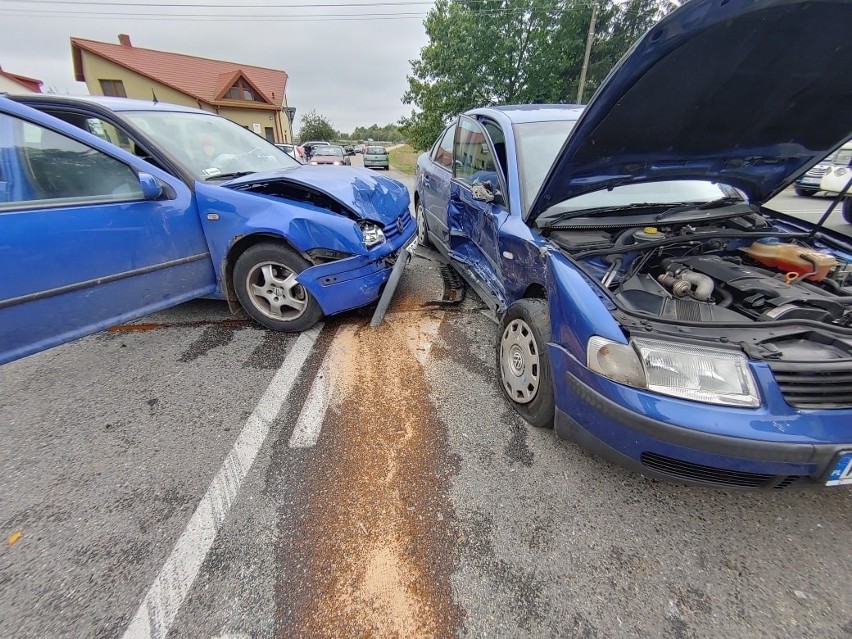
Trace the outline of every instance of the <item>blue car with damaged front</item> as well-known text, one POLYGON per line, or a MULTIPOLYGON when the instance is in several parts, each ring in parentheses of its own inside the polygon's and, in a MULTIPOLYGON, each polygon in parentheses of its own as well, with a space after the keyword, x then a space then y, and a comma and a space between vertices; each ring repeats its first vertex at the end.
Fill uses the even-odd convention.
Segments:
POLYGON ((406 260, 416 231, 406 186, 363 169, 343 167, 333 172, 302 165, 265 140, 234 123, 209 112, 172 105, 114 98, 32 95, 0 98, 0 347, 0 364, 200 296, 227 300, 270 330, 304 331, 323 317, 377 301, 397 261, 406 260))
POLYGON ((509 402, 523 418, 647 475, 705 486, 753 488, 852 484, 852 242, 849 238, 769 209, 764 204, 846 140, 852 127, 852 76, 844 64, 826 65, 825 60, 847 60, 850 46, 845 27, 852 19, 852 3, 835 0, 755 0, 748 2, 691 1, 670 14, 632 47, 587 105, 527 105, 473 109, 453 120, 417 165, 415 203, 419 242, 435 246, 501 318, 495 350, 500 383, 509 402))

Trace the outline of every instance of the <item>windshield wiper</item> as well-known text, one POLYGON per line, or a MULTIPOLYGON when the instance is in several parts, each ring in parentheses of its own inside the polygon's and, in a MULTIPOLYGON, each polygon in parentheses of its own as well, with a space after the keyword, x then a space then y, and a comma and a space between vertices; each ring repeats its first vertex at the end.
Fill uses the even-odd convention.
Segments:
POLYGON ((741 198, 730 196, 727 196, 707 202, 701 203, 696 202, 690 203, 684 203, 676 205, 662 212, 655 217, 655 221, 660 221, 672 214, 694 210, 707 210, 733 204, 741 203, 746 204, 741 198))
POLYGON ((257 172, 249 170, 250 171, 241 171, 228 173, 224 173, 207 177, 205 178, 205 182, 215 180, 227 180, 234 179, 255 173, 257 172))
POLYGON ((542 228, 547 228, 558 222, 561 222, 580 217, 593 216, 601 214, 640 209, 657 208, 661 206, 660 204, 648 203, 635 203, 631 204, 618 206, 611 206, 569 211, 559 214, 553 218, 545 221, 542 228))

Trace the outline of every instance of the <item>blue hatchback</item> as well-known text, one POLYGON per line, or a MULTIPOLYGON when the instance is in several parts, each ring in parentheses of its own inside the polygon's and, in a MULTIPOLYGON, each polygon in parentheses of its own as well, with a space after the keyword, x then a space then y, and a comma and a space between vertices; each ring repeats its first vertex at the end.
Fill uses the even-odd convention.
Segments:
POLYGON ((196 297, 209 296, 227 300, 270 329, 296 332, 314 325, 321 317, 366 305, 378 299, 396 261, 414 241, 415 227, 406 186, 367 170, 345 167, 332 172, 298 163, 273 145, 236 124, 208 112, 171 105, 109 98, 75 98, 34 95, 0 101, 0 364, 104 328, 196 297))
POLYGON ((587 106, 532 105, 474 109, 455 119, 417 164, 415 203, 419 240, 442 252, 501 318, 495 351, 502 389, 518 413, 535 426, 556 427, 557 433, 649 475, 704 485, 760 488, 852 484, 852 244, 849 239, 761 206, 842 143, 852 128, 852 77, 846 65, 825 64, 826 59, 848 60, 852 3, 829 0, 760 0, 724 3, 696 0, 673 12, 633 46, 587 106))

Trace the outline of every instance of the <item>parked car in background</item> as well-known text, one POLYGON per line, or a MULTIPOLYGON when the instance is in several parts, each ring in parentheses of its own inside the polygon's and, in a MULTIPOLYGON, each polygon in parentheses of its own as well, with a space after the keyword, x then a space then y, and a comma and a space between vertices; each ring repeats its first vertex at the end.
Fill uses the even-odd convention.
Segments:
POLYGON ((365 148, 363 144, 356 144, 354 148, 355 153, 360 154, 362 154, 365 148))
POLYGON ((852 3, 778 0, 723 3, 689 2, 669 14, 648 32, 613 69, 588 106, 528 105, 474 109, 454 119, 416 166, 415 202, 419 241, 431 241, 500 317, 495 352, 500 387, 515 410, 534 426, 555 427, 557 434, 648 475, 701 485, 768 489, 852 484, 852 239, 762 206, 837 147, 852 131, 852 76, 845 65, 820 64, 820 82, 813 82, 813 65, 847 46, 852 3), (832 119, 805 105, 841 105, 832 119))
POLYGON ((240 306, 261 325, 274 330, 302 331, 322 317, 375 302, 387 280, 395 257, 414 239, 415 225, 409 211, 409 193, 403 184, 360 168, 341 167, 337 172, 305 165, 231 121, 208 112, 169 104, 114 98, 31 95, 0 99, 0 273, 0 364, 197 297, 226 299, 234 310, 240 306))
POLYGON ((298 160, 303 163, 305 159, 303 150, 297 145, 285 143, 275 144, 276 148, 277 147, 292 157, 298 160))
POLYGON ((333 165, 337 166, 350 165, 351 161, 346 155, 342 147, 334 145, 323 146, 315 147, 314 151, 311 156, 310 165, 333 165))
POLYGON ((809 197, 814 195, 820 191, 820 184, 822 177, 831 166, 835 154, 832 153, 807 171, 795 181, 794 185, 795 193, 800 196, 809 197))
POLYGON ((363 163, 365 168, 383 168, 389 171, 389 157, 388 152, 385 147, 379 146, 366 146, 363 156, 363 163))
POLYGON ((355 155, 355 152, 353 146, 349 145, 348 145, 343 146, 343 148, 346 156, 351 156, 355 155))
MULTIPOLYGON (((835 197, 845 188, 852 176, 852 142, 848 142, 834 154, 832 163, 825 172, 820 183, 820 189, 830 196, 835 197)), ((841 204, 841 211, 846 222, 852 224, 852 194, 848 190, 841 204)))
POLYGON ((324 141, 308 141, 301 145, 306 155, 306 160, 309 160, 311 157, 315 148, 322 146, 327 146, 331 143, 324 141))

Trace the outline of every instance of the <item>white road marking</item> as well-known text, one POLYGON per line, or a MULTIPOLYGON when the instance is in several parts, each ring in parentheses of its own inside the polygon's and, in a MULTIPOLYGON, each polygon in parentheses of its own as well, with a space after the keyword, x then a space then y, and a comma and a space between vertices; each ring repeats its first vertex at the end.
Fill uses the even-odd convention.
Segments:
POLYGON ((147 593, 124 635, 126 639, 165 638, 218 532, 238 494, 241 483, 247 474, 267 436, 271 426, 287 400, 292 387, 311 351, 322 328, 321 324, 299 336, 242 429, 233 447, 200 502, 157 577, 147 593))
POLYGON ((314 446, 318 440, 326 413, 336 388, 335 384, 346 345, 350 343, 357 330, 357 326, 344 326, 338 330, 322 362, 311 387, 289 441, 289 448, 309 448, 314 446))

